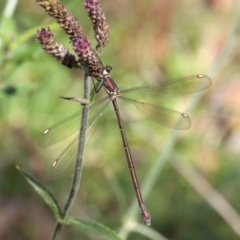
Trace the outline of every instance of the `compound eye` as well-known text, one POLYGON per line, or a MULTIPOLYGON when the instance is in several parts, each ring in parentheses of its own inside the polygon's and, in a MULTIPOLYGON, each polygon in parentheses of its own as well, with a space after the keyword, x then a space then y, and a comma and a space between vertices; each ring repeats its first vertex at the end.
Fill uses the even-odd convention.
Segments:
POLYGON ((105 70, 109 73, 112 71, 112 67, 108 65, 105 67, 105 70))

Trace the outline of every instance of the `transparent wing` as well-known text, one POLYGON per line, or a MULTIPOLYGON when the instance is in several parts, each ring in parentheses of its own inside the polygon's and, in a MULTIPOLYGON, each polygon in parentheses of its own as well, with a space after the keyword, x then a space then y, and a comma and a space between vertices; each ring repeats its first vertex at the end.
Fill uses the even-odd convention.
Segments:
MULTIPOLYGON (((50 176, 55 177, 64 171, 64 170, 69 164, 70 163, 77 158, 78 147, 79 137, 79 133, 78 133, 71 142, 60 154, 53 163, 50 170, 50 176)), ((88 124, 86 131, 86 138, 85 145, 87 144, 90 139, 91 134, 93 131, 94 127, 97 123, 104 110, 108 105, 110 101, 109 97, 103 99, 106 101, 102 102, 101 99, 100 106, 97 112, 95 108, 91 108, 90 111, 94 110, 94 114, 91 113, 93 112, 90 112, 91 116, 91 119, 89 119, 88 124), (108 100, 108 101, 105 100, 109 99, 108 100)))
POLYGON ((135 106, 142 114, 151 119, 157 123, 162 125, 166 127, 182 130, 185 130, 191 127, 191 120, 187 114, 172 110, 156 105, 150 104, 127 98, 121 97, 119 98, 127 102, 134 104, 135 106))
POLYGON ((201 74, 197 74, 199 75, 194 75, 181 78, 173 80, 161 82, 159 83, 147 86, 142 86, 129 89, 121 91, 121 95, 123 95, 133 93, 139 93, 149 97, 175 97, 193 93, 207 89, 211 84, 211 80, 207 75, 201 74))
MULTIPOLYGON (((38 145, 41 147, 46 147, 61 141, 65 139, 73 134, 78 131, 79 132, 81 119, 82 111, 80 111, 64 119, 45 130, 39 140, 38 145)), ((89 110, 88 123, 89 121, 88 127, 91 122, 94 122, 94 118, 102 112, 109 103, 111 101, 106 102, 109 98, 110 97, 105 97, 96 102, 91 105, 89 110)))
POLYGON ((53 163, 50 169, 50 175, 53 179, 54 178, 62 173, 71 162, 72 160, 76 159, 77 152, 77 148, 79 136, 79 134, 78 133, 71 142, 61 153, 56 159, 53 163))

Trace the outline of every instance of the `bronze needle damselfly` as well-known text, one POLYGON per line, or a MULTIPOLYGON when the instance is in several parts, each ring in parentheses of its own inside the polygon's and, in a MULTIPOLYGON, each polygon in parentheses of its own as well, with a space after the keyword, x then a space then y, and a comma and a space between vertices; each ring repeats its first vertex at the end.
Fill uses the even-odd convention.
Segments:
MULTIPOLYGON (((142 86, 124 90, 120 90, 114 81, 109 75, 111 70, 110 66, 102 67, 102 76, 101 83, 108 95, 105 97, 90 105, 86 140, 88 140, 91 131, 106 107, 112 102, 116 114, 128 165, 133 185, 143 220, 146 225, 150 225, 150 215, 144 204, 141 193, 131 154, 120 115, 117 103, 117 98, 133 104, 141 113, 155 121, 157 123, 172 128, 183 130, 188 129, 191 124, 190 118, 187 114, 172 110, 159 106, 129 98, 128 95, 132 93, 138 93, 150 97, 174 97, 189 94, 207 89, 211 84, 211 79, 207 76, 203 74, 195 75, 190 76, 170 81, 166 81, 147 86, 142 86)), ((52 175, 58 174, 66 168, 70 161, 76 159, 78 143, 79 126, 81 115, 81 111, 72 115, 57 123, 43 132, 43 134, 39 141, 39 147, 46 147, 62 140, 77 132, 77 136, 72 141, 62 152, 52 165, 51 170, 52 175)))

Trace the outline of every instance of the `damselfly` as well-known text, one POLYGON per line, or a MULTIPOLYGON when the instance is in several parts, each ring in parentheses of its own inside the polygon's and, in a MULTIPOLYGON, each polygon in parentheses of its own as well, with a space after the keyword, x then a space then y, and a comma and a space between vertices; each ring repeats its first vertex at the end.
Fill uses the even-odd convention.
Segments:
MULTIPOLYGON (((117 118, 127 161, 132 181, 135 191, 142 217, 146 225, 150 225, 150 215, 144 204, 141 193, 131 154, 118 107, 117 102, 118 98, 132 104, 144 115, 150 118, 159 124, 166 126, 166 127, 184 130, 189 128, 191 124, 190 118, 187 114, 169 109, 156 105, 129 98, 128 96, 133 93, 137 93, 149 97, 175 97, 193 93, 207 89, 211 84, 211 79, 207 76, 203 74, 194 75, 170 81, 165 81, 147 86, 136 87, 124 90, 120 90, 114 81, 109 75, 111 69, 110 65, 102 68, 102 76, 101 83, 108 95, 90 105, 87 129, 86 128, 87 135, 86 140, 89 138, 91 131, 110 102, 112 102, 117 118)), ((43 132, 43 134, 39 141, 39 147, 46 147, 61 141, 75 133, 77 134, 73 141, 68 145, 54 162, 51 168, 52 175, 58 174, 63 171, 70 162, 76 159, 79 135, 79 126, 81 115, 81 111, 72 115, 57 123, 43 132)))

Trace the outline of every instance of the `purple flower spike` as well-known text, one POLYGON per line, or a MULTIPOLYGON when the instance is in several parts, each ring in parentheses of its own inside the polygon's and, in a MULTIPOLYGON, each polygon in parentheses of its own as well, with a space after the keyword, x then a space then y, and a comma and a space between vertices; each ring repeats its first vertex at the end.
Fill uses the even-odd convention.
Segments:
POLYGON ((75 51, 78 56, 82 59, 83 59, 87 56, 84 55, 90 52, 88 51, 91 51, 90 44, 86 39, 76 39, 73 44, 74 51, 75 51))
POLYGON ((54 40, 53 35, 50 30, 50 28, 42 28, 42 29, 37 31, 37 33, 36 37, 42 45, 43 44, 51 44, 54 40))
POLYGON ((84 67, 85 71, 87 71, 89 75, 93 76, 98 75, 98 71, 101 67, 101 64, 97 55, 95 51, 91 48, 90 43, 88 40, 79 38, 77 39, 76 39, 72 42, 74 51, 78 55, 80 64, 84 67))
POLYGON ((96 10, 96 6, 100 3, 99 2, 98 0, 87 0, 84 4, 85 7, 88 12, 93 11, 91 10, 96 10))
POLYGON ((38 4, 43 7, 50 16, 56 19, 59 24, 69 36, 70 40, 72 40, 75 38, 87 38, 85 35, 81 26, 78 22, 76 18, 69 12, 61 2, 60 0, 36 0, 37 4, 38 4))
POLYGON ((106 18, 102 10, 98 0, 86 0, 85 5, 93 25, 94 29, 95 39, 97 40, 98 44, 96 48, 99 52, 98 53, 92 49, 90 43, 88 39, 83 31, 82 26, 78 22, 76 18, 69 12, 61 2, 61 0, 36 0, 37 3, 46 10, 47 13, 52 17, 56 19, 59 24, 65 31, 68 35, 73 46, 73 48, 79 59, 76 60, 75 56, 70 53, 62 44, 55 41, 54 36, 51 32, 49 28, 44 28, 38 31, 36 36, 41 44, 43 49, 56 58, 61 61, 63 65, 70 67, 81 68, 88 72, 89 75, 95 76, 99 74, 99 70, 102 64, 97 55, 108 42, 108 25, 106 21, 106 18))
POLYGON ((55 36, 51 33, 50 28, 43 28, 39 30, 38 29, 36 37, 44 50, 53 56, 60 61, 61 61, 62 64, 70 68, 80 68, 83 66, 79 66, 79 64, 76 59, 75 56, 70 53, 62 44, 55 41, 54 37, 55 36))
POLYGON ((85 7, 92 22, 94 30, 94 34, 96 41, 97 39, 98 44, 96 48, 97 50, 101 51, 103 47, 104 47, 107 45, 108 41, 108 24, 106 20, 105 14, 104 14, 100 5, 99 0, 86 0, 84 4, 85 7))

